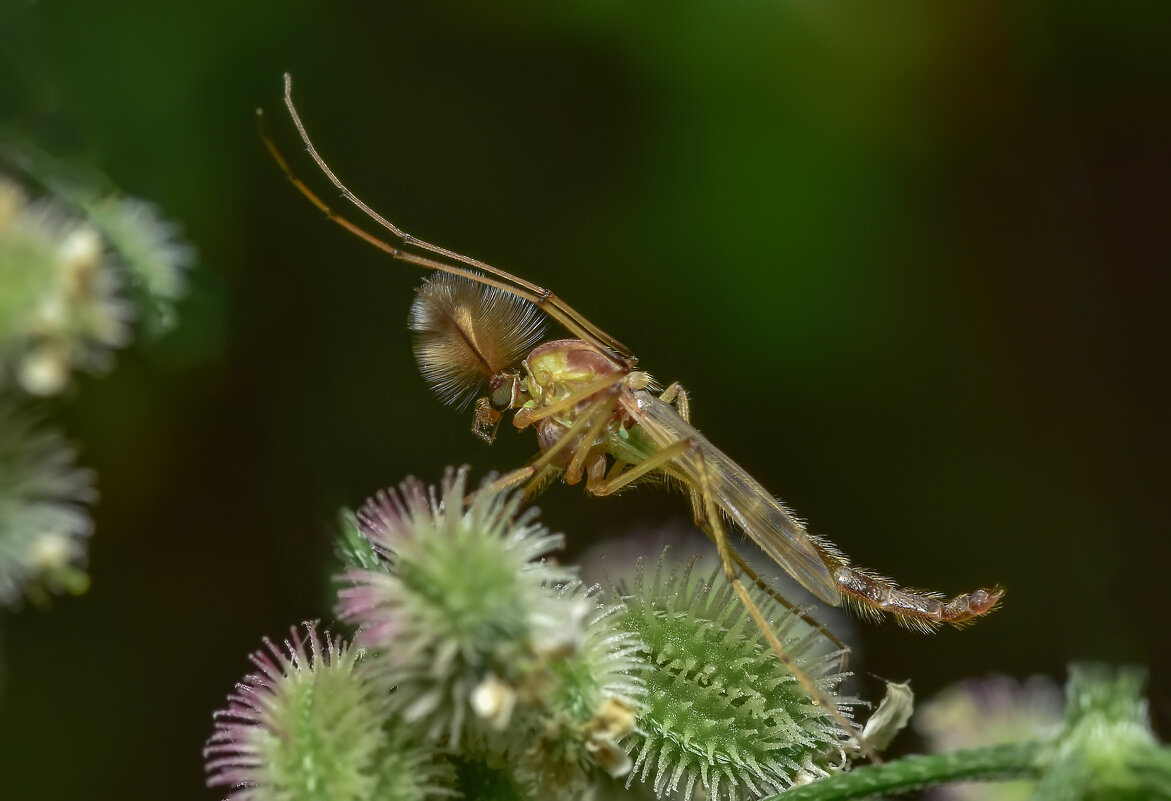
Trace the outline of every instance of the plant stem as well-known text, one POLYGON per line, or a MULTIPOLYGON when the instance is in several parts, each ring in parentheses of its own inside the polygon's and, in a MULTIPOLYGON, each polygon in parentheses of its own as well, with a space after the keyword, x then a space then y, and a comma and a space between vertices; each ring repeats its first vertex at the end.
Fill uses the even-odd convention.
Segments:
POLYGON ((865 766, 792 788, 782 794, 772 796, 764 801, 839 801, 862 798, 882 792, 901 792, 933 785, 961 781, 984 781, 1035 778, 1040 775, 1040 760, 1043 744, 1035 742, 1022 742, 1012 744, 933 755, 908 757, 880 765, 865 766))

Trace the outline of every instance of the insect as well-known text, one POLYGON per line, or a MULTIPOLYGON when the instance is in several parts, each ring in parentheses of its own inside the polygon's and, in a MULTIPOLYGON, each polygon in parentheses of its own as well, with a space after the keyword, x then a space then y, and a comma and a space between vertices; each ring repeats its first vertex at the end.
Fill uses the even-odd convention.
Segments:
POLYGON ((643 478, 660 475, 681 484, 688 494, 693 519, 717 546, 727 578, 780 661, 871 758, 875 756, 856 729, 789 656, 742 583, 740 575, 777 597, 729 544, 724 521, 732 523, 815 597, 832 606, 849 605, 866 617, 890 615, 907 627, 927 632, 945 624, 964 625, 994 609, 1005 592, 998 586, 948 598, 938 593, 906 589, 872 571, 854 566, 832 543, 809 532, 785 506, 691 425, 688 395, 678 382, 661 389, 625 345, 599 328, 549 290, 480 261, 414 237, 374 211, 343 184, 316 150, 294 105, 290 77, 286 73, 284 101, 308 154, 345 199, 398 240, 397 246, 375 236, 334 211, 298 177, 263 128, 260 136, 289 181, 329 219, 393 258, 436 273, 417 292, 410 318, 416 336, 415 354, 426 380, 443 400, 457 404, 474 403, 472 432, 491 443, 505 412, 512 411, 516 430, 535 429, 541 453, 526 465, 503 475, 491 485, 495 490, 523 486, 532 493, 557 475, 597 496, 608 496, 643 478), (539 343, 542 313, 564 327, 572 337, 539 343))

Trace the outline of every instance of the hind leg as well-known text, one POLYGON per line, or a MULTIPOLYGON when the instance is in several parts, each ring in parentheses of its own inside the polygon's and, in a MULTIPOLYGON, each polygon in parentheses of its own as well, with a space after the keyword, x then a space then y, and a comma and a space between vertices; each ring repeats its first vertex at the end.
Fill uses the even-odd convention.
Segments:
MULTIPOLYGON (((842 650, 841 671, 846 671, 848 663, 848 649, 844 643, 810 615, 790 602, 779 593, 754 570, 747 563, 729 544, 728 550, 737 567, 755 586, 774 600, 801 617, 806 623, 819 630, 836 647, 842 650)), ((687 422, 691 423, 689 394, 679 382, 674 382, 660 394, 659 399, 674 406, 681 417, 687 422)), ((689 499, 693 521, 714 543, 714 538, 709 530, 699 490, 693 486, 689 486, 689 499)))
POLYGON ((872 747, 867 743, 854 723, 841 712, 831 698, 825 694, 788 653, 759 608, 740 580, 736 567, 736 562, 716 506, 710 498, 709 483, 701 453, 700 458, 700 480, 702 496, 699 501, 706 513, 706 530, 717 546, 727 579, 733 587, 745 608, 777 657, 798 683, 818 706, 822 707, 841 729, 850 735, 856 747, 874 763, 881 761, 872 747))

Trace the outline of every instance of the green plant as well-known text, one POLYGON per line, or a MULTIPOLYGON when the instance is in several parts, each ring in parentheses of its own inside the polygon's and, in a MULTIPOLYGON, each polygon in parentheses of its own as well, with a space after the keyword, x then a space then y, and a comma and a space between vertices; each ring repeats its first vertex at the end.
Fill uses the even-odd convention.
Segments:
MULTIPOLYGON (((355 651, 333 643, 320 653, 294 640, 287 658, 253 657, 262 672, 247 679, 221 714, 206 752, 211 784, 247 786, 247 800, 355 798, 336 776, 328 794, 290 771, 288 765, 346 764, 356 777, 378 775, 380 736, 421 748, 435 787, 471 798, 577 798, 645 795, 744 799, 830 773, 850 746, 847 736, 812 702, 774 657, 720 573, 703 578, 661 559, 652 578, 640 572, 629 588, 587 588, 550 556, 563 540, 540 525, 515 493, 466 490, 467 469, 448 472, 438 490, 411 479, 374 497, 355 514, 343 514, 339 550, 347 565, 339 578, 338 618, 354 627, 355 651), (334 704, 364 706, 364 716, 348 716, 345 730, 330 729, 334 704), (291 736, 295 723, 317 727, 317 736, 291 736), (308 683, 320 687, 315 694, 291 691, 308 683), (336 683, 353 683, 347 695, 336 683)), ((837 672, 839 653, 818 649, 819 634, 769 598, 758 598, 801 666, 832 696, 845 676, 837 672)), ((368 799, 414 798, 414 783, 400 792, 364 782, 368 799)), ((857 702, 835 697, 841 708, 849 713, 857 702)))
POLYGON ((157 332, 173 320, 173 304, 182 294, 192 254, 173 227, 148 203, 66 176, 66 167, 33 149, 0 145, 0 336, 0 607, 17 607, 25 597, 41 604, 56 592, 83 592, 86 587, 86 541, 93 527, 86 507, 96 499, 93 473, 76 465, 76 452, 56 430, 41 422, 47 416, 43 399, 63 395, 80 373, 99 373, 111 366, 114 351, 131 342, 136 317, 157 332))
MULTIPOLYGON (((953 691, 931 706, 944 729, 969 732, 963 748, 938 754, 851 768, 861 749, 778 661, 719 570, 697 576, 693 562, 673 566, 665 551, 651 572, 639 564, 628 587, 583 588, 574 570, 552 560, 563 539, 544 528, 516 494, 490 489, 468 492, 467 469, 448 471, 439 489, 411 479, 370 499, 356 514, 343 513, 339 550, 346 565, 338 580, 338 616, 354 628, 353 643, 295 632, 283 651, 270 643, 252 658, 259 670, 237 685, 205 751, 210 785, 234 787, 231 797, 247 801, 404 801, 446 795, 478 800, 630 798, 733 801, 764 798, 830 801, 964 781, 1033 780, 1037 800, 1171 798, 1171 753, 1156 741, 1146 723, 1140 673, 1081 667, 1072 672, 1063 724, 1054 726, 1052 693, 1034 707, 1050 716, 1018 716, 1005 728, 1005 704, 972 701, 975 684, 953 691), (1002 734, 996 745, 973 737, 985 730, 1002 734)), ((821 632, 762 591, 755 599, 795 662, 848 718, 867 705, 841 693, 843 651, 829 649, 821 632)), ((909 714, 910 693, 905 687, 886 698, 872 717, 873 747, 901 728, 909 714)))

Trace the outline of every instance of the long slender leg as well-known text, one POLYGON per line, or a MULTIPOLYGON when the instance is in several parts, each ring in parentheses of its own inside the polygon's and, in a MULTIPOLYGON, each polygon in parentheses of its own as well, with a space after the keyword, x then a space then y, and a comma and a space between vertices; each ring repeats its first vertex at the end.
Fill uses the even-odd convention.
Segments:
POLYGON ((689 395, 679 382, 673 382, 660 394, 659 399, 666 403, 674 405, 681 416, 686 421, 690 423, 690 408, 689 395))
MULTIPOLYGON (((668 463, 692 445, 686 440, 680 440, 646 460, 625 470, 621 469, 624 463, 616 463, 616 467, 601 484, 586 487, 593 494, 600 497, 612 494, 642 476, 668 463)), ((746 574, 756 587, 818 631, 835 646, 842 650, 840 669, 843 673, 847 668, 848 647, 841 640, 805 611, 792 604, 757 574, 729 544, 728 550, 739 569, 746 574)), ((693 512, 693 521, 714 541, 702 512, 702 505, 698 491, 693 487, 689 487, 689 495, 693 512)))
MULTIPOLYGON (((576 448, 565 470, 565 481, 569 484, 576 484, 581 480, 587 460, 601 448, 604 449, 605 445, 599 443, 593 433, 594 425, 606 426, 618 403, 617 395, 621 390, 617 387, 613 387, 603 393, 598 403, 588 408, 585 414, 589 416, 589 420, 582 425, 576 448)), ((574 425, 567 430, 558 444, 574 436, 573 431, 580 421, 575 421, 574 425)))
MULTIPOLYGON (((848 648, 843 642, 805 611, 790 602, 757 574, 746 562, 735 549, 729 545, 729 551, 738 567, 752 582, 756 587, 786 608, 798 615, 804 621, 822 633, 833 645, 842 650, 841 665, 840 670, 844 673, 848 665, 848 648)), ((660 394, 659 399, 674 406, 680 415, 686 422, 691 423, 689 394, 679 382, 673 382, 660 394)), ((694 486, 689 486, 689 498, 693 521, 712 539, 705 523, 705 515, 698 490, 694 486)))
POLYGON ((527 501, 544 491, 557 477, 562 471, 558 468, 552 465, 546 465, 532 476, 525 485, 523 491, 523 498, 527 501))
POLYGON ((817 630, 831 643, 837 648, 843 650, 840 665, 840 671, 844 672, 848 667, 848 646, 820 622, 799 606, 789 601, 759 575, 743 558, 736 550, 729 545, 729 551, 739 570, 759 589, 782 606, 801 618, 805 622, 817 630))
MULTIPOLYGON (((901 626, 929 633, 943 624, 962 626, 993 610, 1005 593, 1000 586, 957 595, 950 599, 938 593, 912 590, 900 587, 896 583, 869 570, 853 567, 840 552, 815 540, 815 545, 831 570, 837 587, 849 604, 865 616, 878 617, 885 613, 893 616, 901 626)), ((685 389, 677 382, 670 385, 660 396, 660 400, 674 405, 682 418, 690 423, 689 400, 685 389)), ((763 589, 767 590, 733 550, 741 568, 763 589)), ((693 515, 698 515, 697 499, 693 489, 692 500, 693 515)), ((793 607, 776 594, 768 593, 787 607, 793 607)), ((840 642, 826 631, 826 636, 836 643, 840 642)))
POLYGON ((304 145, 319 168, 346 199, 371 219, 402 241, 404 246, 412 246, 461 263, 510 283, 511 287, 483 280, 483 276, 428 259, 414 259, 364 232, 336 215, 303 184, 293 176, 284 158, 280 156, 271 140, 262 132, 265 144, 297 187, 331 218, 352 232, 396 258, 425 267, 463 274, 485 283, 498 286, 531 302, 546 311, 576 335, 600 347, 600 353, 618 353, 618 362, 631 369, 637 361, 626 346, 591 322, 549 290, 486 263, 414 237, 380 215, 349 190, 340 180, 316 150, 293 103, 291 77, 287 72, 284 77, 286 107, 304 145))
POLYGON ((900 625, 929 634, 944 623, 960 627, 995 608, 1005 592, 1003 588, 980 589, 948 599, 938 594, 901 588, 891 580, 878 576, 867 570, 850 566, 843 557, 831 553, 830 558, 837 562, 832 571, 836 584, 850 605, 866 616, 879 617, 884 613, 892 615, 900 625))
POLYGON ((578 435, 586 431, 601 417, 608 417, 617 402, 617 393, 611 391, 606 393, 591 404, 553 445, 529 464, 505 475, 490 484, 485 489, 490 492, 503 490, 517 485, 539 474, 541 470, 552 462, 553 458, 570 445, 578 435))
POLYGON ((353 235, 385 253, 394 259, 426 269, 461 276, 486 286, 494 287, 534 304, 576 336, 592 345, 602 354, 624 368, 632 369, 638 360, 630 355, 614 356, 615 351, 624 354, 629 350, 624 346, 612 349, 608 343, 613 337, 600 337, 591 333, 592 323, 587 327, 577 322, 578 313, 567 314, 564 310, 569 307, 546 290, 536 294, 506 281, 519 280, 502 270, 494 270, 493 274, 507 276, 504 280, 497 280, 470 269, 415 254, 401 249, 371 234, 336 212, 327 204, 295 174, 275 143, 262 128, 260 136, 270 154, 291 184, 330 220, 353 235), (551 298, 558 302, 550 306, 551 298))
POLYGON ((602 482, 593 487, 589 487, 590 492, 600 497, 612 494, 618 490, 644 475, 665 465, 682 453, 693 446, 688 440, 679 440, 645 460, 629 467, 615 476, 609 476, 602 482))
MULTIPOLYGON (((587 461, 598 449, 597 439, 593 435, 593 426, 599 421, 595 418, 584 431, 579 443, 565 469, 565 481, 569 484, 576 484, 581 480, 587 461)), ((613 405, 605 408, 605 418, 609 418, 613 411, 613 405)))
POLYGON ((780 661, 816 704, 822 707, 844 731, 850 734, 859 749, 874 763, 881 762, 873 748, 867 744, 855 724, 846 717, 787 652, 758 607, 738 577, 717 507, 710 499, 710 482, 701 452, 699 456, 701 489, 711 535, 715 542, 723 563, 725 575, 756 625, 780 661))
POLYGON ((563 398, 547 406, 532 410, 523 408, 518 411, 514 418, 514 423, 518 429, 523 429, 535 422, 555 414, 572 408, 586 398, 621 382, 627 374, 617 372, 608 374, 563 398))
POLYGON ((616 459, 605 477, 605 481, 610 481, 618 477, 625 470, 629 463, 620 459, 616 459))
MULTIPOLYGON (((792 603, 761 577, 729 543, 728 551, 740 571, 744 573, 753 584, 773 600, 799 617, 806 623, 818 631, 841 652, 839 671, 844 673, 848 668, 849 647, 820 622, 802 608, 792 603)), ((701 529, 710 540, 715 541, 707 521, 699 491, 694 487, 689 486, 688 490, 693 522, 701 529)))
POLYGON ((509 472, 482 488, 483 491, 491 493, 498 492, 503 492, 518 486, 533 477, 538 471, 530 465, 526 465, 522 467, 509 472))
MULTIPOLYGON (((684 421, 690 424, 690 405, 688 393, 679 382, 673 382, 660 394, 659 399, 674 406, 684 421)), ((711 540, 711 535, 706 526, 706 516, 700 494, 695 487, 689 486, 689 500, 693 522, 703 530, 711 540)), ((754 577, 758 586, 763 585, 759 578, 754 577)), ((787 601, 782 601, 787 608, 793 608, 787 601)), ((744 563, 740 560, 742 567, 744 563)))
MULTIPOLYGON (((264 145, 280 169, 297 190, 331 221, 355 236, 396 259, 427 269, 462 276, 478 283, 500 289, 539 306, 541 296, 501 281, 492 279, 471 270, 407 252, 369 233, 335 211, 294 173, 288 161, 264 129, 262 110, 258 110, 258 118, 262 121, 260 135, 264 145)), ((554 309, 544 309, 551 316, 576 333, 554 309)))

